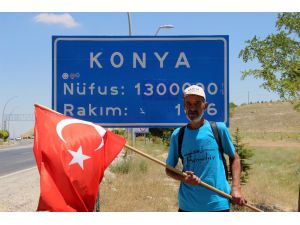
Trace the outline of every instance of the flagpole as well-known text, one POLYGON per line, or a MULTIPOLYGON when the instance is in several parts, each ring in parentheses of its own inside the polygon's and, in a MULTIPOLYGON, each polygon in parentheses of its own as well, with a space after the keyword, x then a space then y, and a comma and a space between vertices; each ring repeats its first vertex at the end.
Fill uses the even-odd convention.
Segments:
MULTIPOLYGON (((125 144, 125 147, 141 155, 146 158, 147 158, 164 167, 181 176, 186 177, 187 175, 186 173, 174 168, 159 160, 129 145, 125 144)), ((200 180, 199 185, 203 186, 208 189, 213 191, 231 200, 233 197, 230 195, 224 192, 223 192, 216 188, 200 180)), ((255 211, 259 212, 263 212, 263 211, 247 203, 243 205, 255 211)))
MULTIPOLYGON (((126 144, 125 143, 125 147, 155 162, 177 174, 181 176, 186 177, 187 175, 186 173, 172 167, 171 167, 165 163, 133 147, 126 144)), ((203 186, 225 197, 231 200, 232 198, 232 196, 226 193, 221 191, 210 185, 200 180, 199 185, 203 186)), ((34 104, 35 107, 38 107, 47 110, 51 111, 58 114, 62 114, 45 106, 38 104, 34 104)), ((243 205, 253 210, 258 212, 262 212, 262 210, 248 204, 245 204, 243 205)))

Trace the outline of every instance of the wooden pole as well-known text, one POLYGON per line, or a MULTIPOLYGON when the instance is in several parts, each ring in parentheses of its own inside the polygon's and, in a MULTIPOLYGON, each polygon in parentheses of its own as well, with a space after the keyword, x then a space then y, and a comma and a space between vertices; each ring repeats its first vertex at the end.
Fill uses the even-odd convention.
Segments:
MULTIPOLYGON (((147 158, 156 163, 166 168, 179 175, 184 177, 188 175, 187 174, 172 167, 171 167, 165 163, 135 148, 126 144, 125 147, 141 155, 146 158, 147 158)), ((203 186, 231 200, 232 198, 232 196, 226 193, 221 191, 210 185, 202 181, 200 181, 199 185, 203 186)), ((255 211, 259 212, 263 212, 263 211, 249 204, 245 204, 243 205, 255 211)))
MULTIPOLYGON (((155 162, 177 174, 178 174, 184 177, 188 175, 187 174, 176 169, 167 165, 167 164, 139 150, 133 147, 126 144, 125 147, 155 162)), ((232 198, 232 196, 227 194, 228 193, 223 192, 208 184, 202 181, 200 181, 199 185, 203 186, 225 197, 231 200, 232 198)), ((58 114, 62 114, 49 108, 45 106, 37 104, 34 104, 34 106, 38 107, 54 112, 58 114)), ((253 210, 258 212, 262 212, 262 210, 248 204, 243 204, 247 207, 253 210)), ((298 207, 298 211, 300 211, 300 185, 299 187, 299 196, 298 207)))

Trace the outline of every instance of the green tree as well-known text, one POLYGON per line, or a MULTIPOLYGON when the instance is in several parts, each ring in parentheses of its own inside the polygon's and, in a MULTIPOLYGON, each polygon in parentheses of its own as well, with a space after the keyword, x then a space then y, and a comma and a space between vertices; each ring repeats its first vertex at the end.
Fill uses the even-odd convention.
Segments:
POLYGON ((237 153, 239 154, 241 163, 241 184, 246 184, 248 180, 249 174, 250 169, 251 171, 251 165, 249 162, 249 161, 253 156, 254 154, 252 150, 246 147, 247 146, 243 143, 242 142, 242 138, 240 134, 239 128, 237 128, 233 136, 233 142, 237 153))
POLYGON ((150 128, 149 131, 150 132, 152 136, 162 138, 163 134, 164 128, 150 128))
POLYGON ((232 118, 235 112, 235 110, 237 107, 237 105, 235 103, 231 102, 230 103, 229 107, 230 105, 230 117, 232 118))
POLYGON ((246 47, 240 51, 239 56, 246 63, 249 61, 258 61, 260 65, 260 68, 250 69, 242 71, 242 79, 245 79, 245 77, 252 76, 256 78, 260 78, 264 80, 262 87, 269 91, 273 91, 279 94, 280 98, 284 100, 291 100, 295 105, 295 109, 300 109, 300 44, 299 40, 300 36, 300 15, 299 11, 294 13, 279 13, 277 17, 276 26, 277 31, 263 39, 255 36, 250 40, 246 40, 246 47))
POLYGON ((161 139, 164 144, 166 144, 166 146, 169 146, 169 140, 171 135, 174 130, 174 128, 150 128, 149 130, 151 137, 153 141, 157 139, 157 138, 161 139))
POLYGON ((0 130, 0 138, 2 138, 5 142, 9 136, 9 132, 5 130, 0 130))

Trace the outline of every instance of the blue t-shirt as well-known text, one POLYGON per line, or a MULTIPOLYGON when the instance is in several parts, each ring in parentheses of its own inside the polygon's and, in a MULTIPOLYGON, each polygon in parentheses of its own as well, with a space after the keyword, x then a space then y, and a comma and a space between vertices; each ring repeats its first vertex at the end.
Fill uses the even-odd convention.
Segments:
MULTIPOLYGON (((209 123, 206 119, 204 125, 198 129, 192 130, 186 127, 185 128, 181 151, 183 158, 183 171, 192 171, 204 182, 230 195, 231 189, 227 181, 221 154, 209 123)), ((186 211, 215 211, 226 210, 230 208, 230 203, 228 199, 202 186, 191 185, 181 182, 178 195, 179 208, 186 211)), ((229 132, 224 123, 219 123, 218 121, 217 125, 219 133, 225 153, 232 157, 235 155, 235 151, 229 132)), ((178 153, 178 143, 179 127, 172 134, 171 136, 169 152, 166 163, 174 168, 177 165, 179 156, 178 153)))

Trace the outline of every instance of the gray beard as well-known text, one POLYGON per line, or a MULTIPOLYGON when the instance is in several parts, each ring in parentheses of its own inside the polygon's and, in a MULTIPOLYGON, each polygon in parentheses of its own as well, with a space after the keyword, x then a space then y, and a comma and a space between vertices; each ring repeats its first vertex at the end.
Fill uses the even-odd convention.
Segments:
POLYGON ((186 112, 186 115, 187 119, 192 123, 196 123, 200 122, 203 117, 204 112, 201 112, 203 113, 196 118, 197 119, 191 120, 188 116, 186 112))

